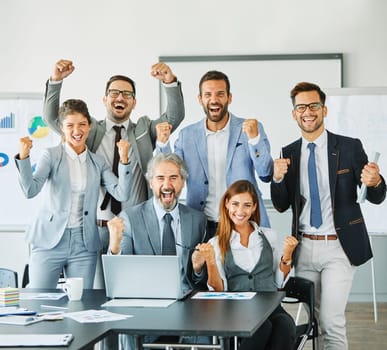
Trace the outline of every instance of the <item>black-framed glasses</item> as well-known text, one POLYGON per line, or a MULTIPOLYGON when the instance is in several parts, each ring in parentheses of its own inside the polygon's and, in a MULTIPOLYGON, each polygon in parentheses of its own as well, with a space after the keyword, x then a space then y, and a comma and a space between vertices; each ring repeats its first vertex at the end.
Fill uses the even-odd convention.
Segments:
POLYGON ((112 98, 116 98, 121 94, 125 99, 129 99, 134 98, 134 93, 133 91, 123 90, 113 89, 109 89, 108 91, 108 95, 112 98))
POLYGON ((184 249, 189 250, 196 251, 194 250, 198 251, 200 250, 195 247, 191 247, 183 245, 177 242, 175 244, 180 247, 184 249))
POLYGON ((323 107, 323 104, 319 102, 312 102, 314 103, 306 104, 298 104, 294 106, 294 110, 300 113, 304 113, 308 107, 310 111, 316 111, 320 110, 321 107, 323 107))

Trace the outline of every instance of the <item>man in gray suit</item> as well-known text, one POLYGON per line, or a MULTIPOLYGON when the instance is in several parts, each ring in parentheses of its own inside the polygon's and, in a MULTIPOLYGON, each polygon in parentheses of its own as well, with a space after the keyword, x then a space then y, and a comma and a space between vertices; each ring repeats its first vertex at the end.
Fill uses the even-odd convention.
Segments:
MULTIPOLYGON (((130 254, 165 255, 164 229, 167 224, 164 220, 165 214, 170 214, 172 218, 171 226, 173 231, 176 253, 180 258, 182 267, 181 276, 184 289, 201 289, 206 286, 207 274, 203 271, 193 271, 191 256, 197 244, 205 240, 206 218, 202 212, 178 203, 178 199, 188 174, 185 164, 178 155, 159 153, 149 163, 146 175, 153 193, 153 198, 136 206, 127 208, 121 212, 119 216, 112 219, 108 223, 110 238, 109 254, 130 254)), ((133 348, 133 338, 126 335, 120 335, 121 348, 128 349, 133 348)), ((197 340, 189 339, 190 343, 197 340)), ((203 342, 208 339, 199 339, 203 342)))
MULTIPOLYGON (((125 208, 142 202, 148 199, 151 195, 144 175, 148 161, 152 158, 157 136, 157 128, 168 128, 172 132, 176 129, 184 118, 184 103, 180 84, 168 65, 161 62, 152 66, 151 75, 162 82, 168 103, 166 112, 157 119, 153 120, 146 116, 140 117, 136 124, 130 120, 130 115, 136 104, 136 90, 134 81, 128 77, 120 75, 112 76, 107 83, 103 100, 106 107, 107 114, 105 119, 101 120, 92 119, 92 127, 87 142, 88 149, 103 156, 109 165, 113 166, 116 137, 129 141, 131 148, 130 160, 132 177, 132 191, 129 200, 123 204, 115 203, 101 188, 97 215, 100 238, 103 246, 102 253, 106 252, 108 245, 108 239, 107 222, 125 208)), ((44 105, 44 117, 49 126, 60 134, 58 119, 58 112, 61 88, 63 79, 67 78, 75 69, 72 60, 61 60, 56 63, 52 74, 46 85, 44 105)), ((98 261, 96 276, 95 288, 104 288, 100 259, 98 261)))

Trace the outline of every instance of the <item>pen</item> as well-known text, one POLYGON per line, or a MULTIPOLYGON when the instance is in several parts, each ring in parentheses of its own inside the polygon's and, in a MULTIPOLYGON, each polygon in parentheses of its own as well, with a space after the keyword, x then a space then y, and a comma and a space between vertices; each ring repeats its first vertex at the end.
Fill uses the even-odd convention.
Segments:
POLYGON ((67 310, 68 308, 69 307, 65 307, 50 305, 43 305, 39 306, 42 308, 57 309, 67 310))

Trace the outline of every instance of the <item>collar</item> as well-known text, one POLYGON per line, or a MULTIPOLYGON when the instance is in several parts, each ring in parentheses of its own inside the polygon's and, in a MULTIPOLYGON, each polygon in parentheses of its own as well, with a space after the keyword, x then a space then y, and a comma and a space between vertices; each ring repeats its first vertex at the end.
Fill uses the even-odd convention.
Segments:
POLYGON ((86 161, 87 149, 87 145, 85 151, 78 155, 67 143, 64 143, 64 148, 67 155, 73 160, 79 159, 81 163, 84 163, 86 161))
POLYGON ((112 121, 111 120, 106 118, 106 131, 109 132, 115 125, 124 127, 125 130, 128 130, 128 126, 129 126, 130 119, 129 119, 124 122, 120 124, 117 124, 112 121))
MULTIPOLYGON (((325 129, 321 135, 316 139, 312 142, 316 144, 317 148, 321 149, 322 148, 326 146, 327 144, 328 135, 326 129, 325 129)), ((307 145, 311 142, 302 137, 302 148, 306 150, 307 149, 307 145)))
POLYGON ((204 123, 205 135, 207 136, 212 135, 216 133, 225 132, 229 132, 230 126, 231 114, 229 111, 229 118, 227 124, 223 127, 225 128, 216 131, 212 131, 207 128, 206 122, 207 118, 204 118, 204 123))
MULTIPOLYGON (((158 221, 164 220, 163 219, 164 216, 167 212, 167 211, 164 210, 159 203, 157 198, 155 197, 157 196, 153 196, 153 204, 156 214, 158 221)), ((168 212, 173 218, 174 222, 178 222, 179 216, 179 205, 178 202, 174 209, 173 210, 168 212)))

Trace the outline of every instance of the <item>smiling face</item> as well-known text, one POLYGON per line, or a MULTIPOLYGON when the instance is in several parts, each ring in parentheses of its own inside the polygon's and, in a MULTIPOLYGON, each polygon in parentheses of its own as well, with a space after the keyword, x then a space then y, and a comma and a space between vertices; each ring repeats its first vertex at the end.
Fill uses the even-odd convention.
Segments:
POLYGON ((228 120, 228 106, 232 100, 232 95, 227 93, 227 88, 225 80, 209 80, 203 82, 201 86, 201 93, 198 97, 199 102, 202 106, 207 118, 207 125, 208 129, 214 131, 222 129, 226 124, 228 120))
POLYGON ((149 181, 150 186, 155 196, 158 200, 160 205, 167 211, 172 210, 176 205, 178 201, 179 196, 184 186, 184 181, 180 173, 179 167, 175 164, 171 162, 167 161, 160 161, 154 168, 152 177, 149 181))
MULTIPOLYGON (((311 111, 309 107, 303 113, 297 112, 294 108, 292 112, 293 117, 297 122, 301 130, 302 134, 307 140, 312 141, 316 139, 324 130, 324 119, 327 114, 327 106, 322 106, 316 111, 311 111)), ((317 91, 305 91, 298 93, 295 97, 295 106, 302 104, 307 105, 313 103, 321 103, 319 95, 317 91)))
POLYGON ((237 231, 245 227, 249 226, 249 221, 257 206, 249 192, 245 192, 237 194, 230 197, 230 198, 225 204, 230 219, 234 224, 236 231, 237 231))
POLYGON ((90 131, 91 126, 90 125, 87 118, 82 114, 78 112, 73 113, 65 115, 62 122, 61 128, 63 135, 64 141, 78 154, 82 153, 86 148, 86 141, 90 131))
MULTIPOLYGON (((105 104, 107 111, 107 118, 116 123, 122 123, 129 119, 130 115, 136 104, 136 99, 134 97, 125 98, 121 92, 117 97, 110 97, 108 93, 103 99, 103 103, 105 104)), ((115 80, 110 84, 109 89, 116 90, 133 92, 133 87, 129 82, 122 80, 115 80)))

